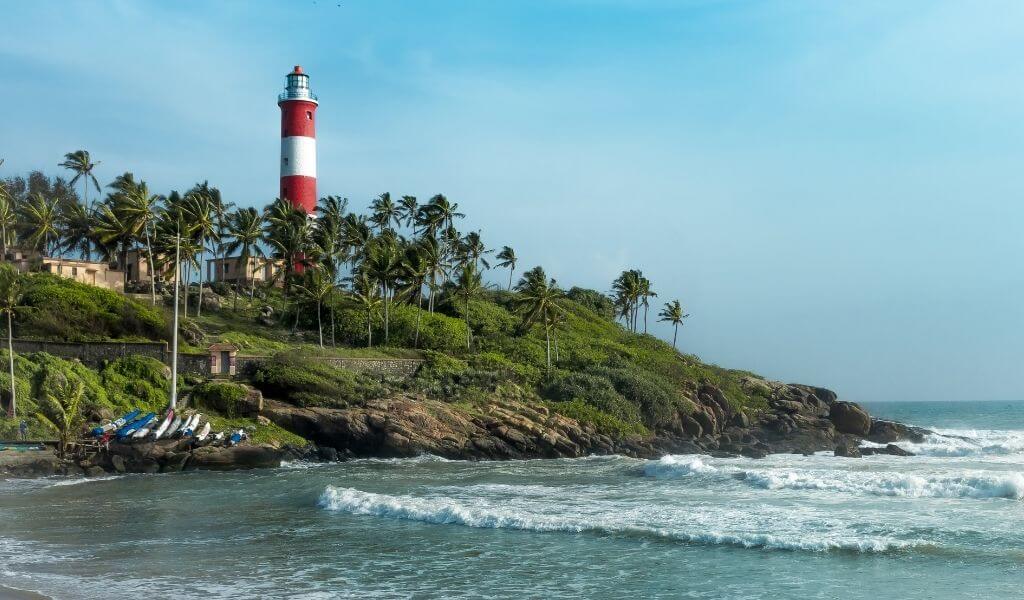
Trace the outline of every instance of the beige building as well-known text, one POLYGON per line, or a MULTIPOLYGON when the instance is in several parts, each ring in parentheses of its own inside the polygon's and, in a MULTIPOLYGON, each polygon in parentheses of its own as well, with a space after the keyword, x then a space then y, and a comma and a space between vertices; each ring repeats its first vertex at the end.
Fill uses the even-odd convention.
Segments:
POLYGON ((238 256, 207 260, 207 280, 212 281, 249 285, 250 281, 254 283, 261 283, 273 280, 275 285, 282 285, 284 261, 279 259, 251 257, 245 263, 238 256))
MULTIPOLYGON (((128 281, 133 282, 148 282, 150 278, 149 260, 145 251, 141 249, 133 249, 127 252, 125 269, 128 275, 128 281)), ((162 256, 156 255, 154 258, 154 266, 156 270, 156 281, 172 281, 174 276, 174 271, 173 262, 166 264, 161 268, 158 264, 162 256)))
POLYGON ((20 272, 48 272, 83 283, 120 292, 124 292, 124 271, 112 268, 109 264, 105 262, 64 259, 53 257, 43 257, 35 252, 27 252, 11 249, 7 256, 12 257, 10 261, 20 272))

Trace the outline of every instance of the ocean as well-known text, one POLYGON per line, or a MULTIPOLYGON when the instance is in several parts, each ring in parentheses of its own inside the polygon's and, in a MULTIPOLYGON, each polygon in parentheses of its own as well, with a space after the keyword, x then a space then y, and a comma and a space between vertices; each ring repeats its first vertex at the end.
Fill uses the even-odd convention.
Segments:
POLYGON ((813 456, 773 455, 763 460, 674 455, 651 461, 620 457, 473 463, 427 457, 399 460, 361 460, 331 464, 290 464, 275 470, 3 481, 0 485, 0 585, 60 598, 583 598, 876 599, 1011 598, 1024 595, 1024 403, 917 403, 867 404, 871 413, 936 430, 922 444, 901 444, 916 457, 835 458, 828 452, 813 456))

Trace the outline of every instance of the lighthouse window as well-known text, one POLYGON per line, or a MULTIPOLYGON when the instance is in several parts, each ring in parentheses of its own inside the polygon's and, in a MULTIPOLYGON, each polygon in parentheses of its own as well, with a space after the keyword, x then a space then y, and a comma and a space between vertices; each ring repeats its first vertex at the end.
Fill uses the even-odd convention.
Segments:
POLYGON ((312 112, 310 111, 306 111, 306 114, 307 120, 312 120, 312 112))
POLYGON ((284 157, 283 160, 284 165, 288 165, 289 161, 290 160, 286 157, 284 157))

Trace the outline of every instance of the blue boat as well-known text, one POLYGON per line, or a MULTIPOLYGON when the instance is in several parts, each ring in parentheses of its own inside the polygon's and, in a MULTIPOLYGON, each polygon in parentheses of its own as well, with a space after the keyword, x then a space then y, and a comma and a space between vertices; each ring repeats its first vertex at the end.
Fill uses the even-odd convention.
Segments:
POLYGON ((142 427, 146 425, 156 417, 156 413, 150 412, 141 418, 136 420, 118 431, 117 436, 119 440, 126 438, 142 427))
POLYGON ((127 424, 137 417, 142 412, 136 409, 105 425, 93 428, 91 432, 94 437, 99 437, 110 431, 119 429, 127 424))

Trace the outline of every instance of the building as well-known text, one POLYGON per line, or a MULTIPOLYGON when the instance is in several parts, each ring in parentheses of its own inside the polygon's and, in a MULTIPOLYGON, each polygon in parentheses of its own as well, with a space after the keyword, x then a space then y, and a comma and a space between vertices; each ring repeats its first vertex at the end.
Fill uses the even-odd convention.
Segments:
POLYGON ((206 277, 208 281, 212 281, 242 285, 257 284, 272 281, 277 286, 283 285, 284 260, 255 257, 250 257, 246 263, 242 261, 241 257, 234 256, 215 259, 210 259, 206 261, 207 268, 206 277))
POLYGON ((83 283, 120 292, 124 291, 125 272, 111 267, 109 263, 97 261, 90 261, 42 256, 35 252, 16 250, 9 250, 7 255, 19 257, 9 261, 20 272, 47 272, 83 283))
POLYGON ((316 181, 317 174, 316 165, 315 115, 319 100, 311 91, 309 85, 309 76, 303 72, 301 66, 296 65, 291 73, 286 76, 286 89, 278 98, 278 105, 281 111, 281 137, 280 198, 284 199, 310 216, 315 213, 317 200, 316 181))
MULTIPOLYGON (((128 282, 143 282, 148 283, 150 279, 149 259, 148 261, 146 250, 141 248, 129 250, 126 254, 126 262, 124 270, 127 272, 128 282)), ((158 264, 162 258, 161 254, 154 257, 154 267, 156 271, 156 281, 162 281, 171 282, 174 277, 174 270, 173 261, 167 263, 162 267, 158 264)))

